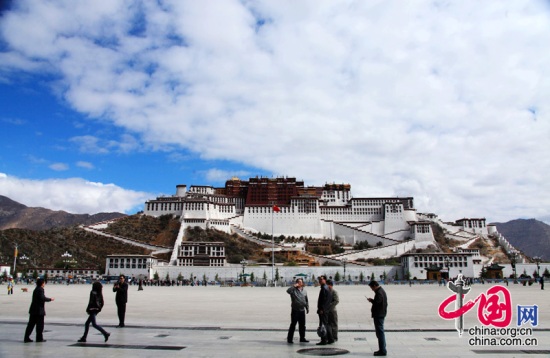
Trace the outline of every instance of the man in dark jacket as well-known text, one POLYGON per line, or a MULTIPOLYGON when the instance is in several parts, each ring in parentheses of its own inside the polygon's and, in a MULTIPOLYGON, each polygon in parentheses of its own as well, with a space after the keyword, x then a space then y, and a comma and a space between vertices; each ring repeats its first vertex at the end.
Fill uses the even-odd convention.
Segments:
POLYGON ((317 312, 319 316, 320 324, 325 326, 326 330, 326 335, 323 337, 321 337, 321 342, 317 343, 317 345, 323 345, 330 344, 334 343, 331 326, 329 325, 328 318, 329 313, 332 300, 332 294, 326 282, 327 278, 323 274, 318 278, 320 286, 320 290, 318 300, 318 308, 317 312))
POLYGON ((372 303, 371 311, 371 315, 373 319, 375 328, 376 335, 378 340, 379 350, 374 352, 374 356, 387 356, 386 345, 384 327, 384 323, 385 317, 387 313, 387 298, 386 294, 384 290, 378 283, 379 282, 373 280, 369 284, 370 288, 376 293, 374 298, 368 298, 368 301, 372 303))
POLYGON ((119 319, 119 324, 116 328, 121 328, 125 326, 125 316, 126 306, 128 294, 127 295, 128 289, 128 285, 125 281, 125 276, 121 274, 118 282, 114 284, 113 288, 113 292, 116 292, 115 301, 116 301, 118 317, 119 319))
POLYGON ((44 319, 46 314, 45 309, 45 302, 54 301, 54 298, 49 298, 45 296, 44 290, 45 280, 40 278, 36 283, 36 287, 33 293, 32 301, 30 306, 29 313, 30 315, 28 324, 25 332, 24 341, 26 343, 34 341, 30 337, 36 325, 36 342, 47 342, 43 339, 44 323, 44 319))
POLYGON ((304 284, 302 279, 298 278, 295 284, 288 289, 287 292, 291 297, 291 323, 288 331, 287 338, 287 343, 293 343, 293 339, 296 325, 298 322, 299 328, 300 342, 306 343, 309 342, 305 337, 306 329, 306 313, 309 313, 309 305, 307 293, 304 288, 304 284))

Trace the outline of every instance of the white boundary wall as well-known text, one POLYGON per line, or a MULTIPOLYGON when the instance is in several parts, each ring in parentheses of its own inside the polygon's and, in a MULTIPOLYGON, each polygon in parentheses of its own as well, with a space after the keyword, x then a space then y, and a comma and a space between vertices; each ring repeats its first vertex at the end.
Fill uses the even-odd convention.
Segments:
MULTIPOLYGON (((184 279, 189 279, 191 275, 201 282, 205 274, 208 281, 213 281, 217 273, 220 281, 238 280, 242 272, 242 266, 233 264, 225 267, 215 267, 163 266, 154 266, 151 270, 151 279, 155 272, 159 274, 159 279, 164 279, 168 273, 170 278, 176 280, 180 272, 184 279)), ((306 281, 311 279, 313 274, 316 278, 320 275, 326 275, 333 278, 338 271, 341 277, 345 274, 343 266, 303 267, 295 266, 276 266, 282 281, 292 280, 297 274, 307 274, 306 281)), ((353 265, 346 265, 346 277, 351 276, 352 280, 357 281, 362 271, 365 281, 368 281, 373 272, 377 281, 380 277, 385 272, 387 277, 393 279, 397 272, 398 278, 402 278, 402 271, 401 266, 380 266, 364 267, 353 265)), ((247 266, 245 269, 245 274, 249 274, 254 273, 256 280, 262 280, 265 273, 269 281, 272 277, 272 266, 247 266)))

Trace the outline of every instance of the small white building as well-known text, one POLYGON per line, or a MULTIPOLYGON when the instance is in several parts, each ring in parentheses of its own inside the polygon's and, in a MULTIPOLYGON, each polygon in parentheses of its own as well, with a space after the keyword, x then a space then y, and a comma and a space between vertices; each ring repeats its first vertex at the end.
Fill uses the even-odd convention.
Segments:
POLYGON ((401 256, 401 262, 404 277, 415 278, 421 280, 435 280, 452 278, 461 274, 465 277, 478 277, 479 273, 474 271, 474 263, 473 261, 475 254, 467 252, 462 252, 458 253, 408 253, 401 256))
POLYGON ((177 261, 177 266, 212 266, 221 267, 226 266, 225 245, 223 242, 182 242, 180 246, 177 261))
POLYGON ((462 218, 464 219, 457 220, 456 223, 463 231, 472 233, 476 234, 480 234, 485 236, 489 234, 485 218, 462 218))
POLYGON ((82 278, 99 279, 99 270, 92 268, 70 268, 66 269, 62 268, 37 268, 35 269, 29 269, 29 276, 32 272, 36 271, 39 277, 46 277, 51 280, 59 279, 57 280, 76 279, 82 278))
POLYGON ((105 273, 108 275, 114 276, 122 274, 126 276, 135 277, 141 277, 139 276, 150 277, 151 268, 158 263, 158 259, 151 255, 114 254, 116 255, 107 255, 106 262, 105 273))

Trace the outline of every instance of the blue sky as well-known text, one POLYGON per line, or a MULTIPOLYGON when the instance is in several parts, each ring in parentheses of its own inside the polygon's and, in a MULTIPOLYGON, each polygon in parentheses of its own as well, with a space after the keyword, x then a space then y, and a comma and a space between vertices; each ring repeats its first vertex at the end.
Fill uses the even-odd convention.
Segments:
POLYGON ((288 175, 304 180, 307 185, 321 185, 328 182, 350 183, 354 197, 413 196, 419 212, 433 212, 449 222, 464 217, 486 217, 490 222, 532 217, 550 221, 550 124, 548 108, 550 93, 550 7, 547 1, 458 2, 436 1, 276 1, 97 1, 20 1, 12 2, 0 10, 0 193, 24 204, 78 213, 109 211, 136 212, 147 198, 174 194, 176 184, 222 186, 229 177, 288 175))

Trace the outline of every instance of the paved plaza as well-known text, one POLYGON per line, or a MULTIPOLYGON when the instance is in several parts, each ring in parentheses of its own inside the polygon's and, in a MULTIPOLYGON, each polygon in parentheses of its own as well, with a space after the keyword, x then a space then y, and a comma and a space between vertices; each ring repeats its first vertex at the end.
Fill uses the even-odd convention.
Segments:
MULTIPOLYGON (((366 297, 373 297, 373 293, 367 285, 335 286, 339 293, 339 341, 332 345, 321 347, 314 345, 319 341, 315 331, 319 321, 315 312, 319 287, 307 287, 311 309, 307 317, 307 337, 311 343, 286 344, 286 334, 290 320, 290 299, 285 287, 220 287, 216 286, 146 287, 140 292, 136 286, 130 286, 125 328, 117 329, 118 318, 111 285, 104 285, 105 308, 98 316, 98 323, 111 333, 109 341, 104 344, 102 335, 91 327, 87 344, 76 343, 83 333, 89 294, 92 285, 64 285, 46 284, 45 295, 56 299, 46 304, 45 342, 23 344, 23 335, 28 317, 28 311, 34 286, 16 285, 13 295, 7 296, 5 285, 0 287, 0 357, 248 357, 301 357, 341 352, 347 357, 371 356, 378 347, 366 297), (22 292, 21 287, 28 287, 28 292, 22 292)), ((517 305, 538 306, 538 326, 533 328, 532 336, 520 338, 536 338, 537 346, 473 346, 468 343, 473 337, 468 332, 469 327, 480 326, 477 315, 478 304, 464 316, 465 333, 460 338, 455 328, 455 320, 442 320, 438 314, 438 306, 452 294, 446 287, 435 285, 384 285, 389 303, 385 327, 388 350, 388 356, 401 357, 517 357, 550 356, 550 289, 542 291, 538 285, 528 286, 510 284, 508 288, 511 294, 513 308, 513 320, 509 327, 517 327, 517 305)), ((465 301, 474 299, 494 286, 477 284, 465 297, 465 301)), ((454 304, 446 309, 454 311, 454 304)), ((532 327, 530 322, 521 327, 532 327)), ((295 343, 299 337, 296 331, 295 343)))

